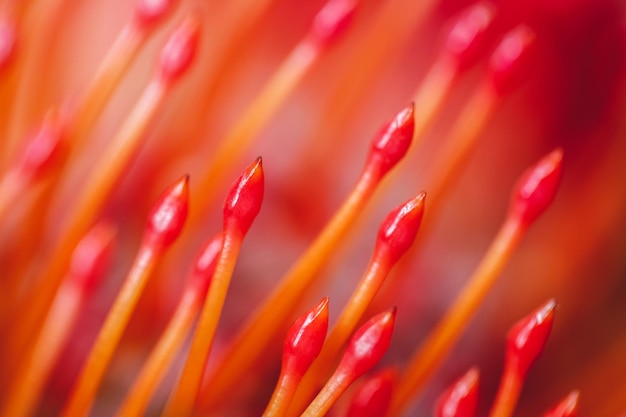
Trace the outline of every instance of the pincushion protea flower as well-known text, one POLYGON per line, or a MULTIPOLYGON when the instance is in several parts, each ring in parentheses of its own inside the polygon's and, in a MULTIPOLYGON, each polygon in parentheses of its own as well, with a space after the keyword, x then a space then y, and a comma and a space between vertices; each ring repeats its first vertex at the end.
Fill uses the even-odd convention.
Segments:
POLYGON ((626 164, 624 132, 624 4, 616 0, 562 2, 358 0, 204 2, 164 0, 70 2, 65 0, 6 1, 0 5, 0 170, 0 350, 0 415, 229 415, 345 415, 512 415, 573 415, 616 416, 624 412, 623 250, 626 164))

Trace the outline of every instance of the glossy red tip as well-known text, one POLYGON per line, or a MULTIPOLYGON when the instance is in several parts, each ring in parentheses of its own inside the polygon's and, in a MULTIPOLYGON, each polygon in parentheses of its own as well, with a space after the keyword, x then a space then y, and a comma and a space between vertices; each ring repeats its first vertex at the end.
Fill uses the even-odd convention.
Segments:
POLYGON ((579 414, 578 409, 579 391, 573 391, 564 399, 560 403, 543 415, 543 417, 578 417, 579 414))
POLYGON ((489 68, 492 85, 497 94, 503 95, 508 93, 516 88, 524 82, 528 76, 533 62, 535 35, 531 29, 523 25, 517 27, 505 35, 491 56, 489 68))
POLYGON ((555 196, 559 186, 561 178, 563 153, 560 148, 550 153, 533 166, 526 171, 521 177, 513 191, 511 207, 511 214, 517 218, 523 225, 528 225, 535 221, 537 217, 543 213, 551 203, 555 196))
POLYGON ((297 377, 302 377, 320 353, 327 334, 328 324, 328 305, 329 299, 326 297, 321 300, 319 304, 312 309, 307 313, 296 320, 290 328, 285 338, 282 361, 282 372, 288 373, 297 377))
POLYGON ((206 294, 213 276, 215 269, 223 244, 223 233, 219 233, 204 244, 197 257, 194 264, 193 277, 190 283, 201 295, 206 294))
POLYGON ((177 239, 181 232, 185 223, 188 211, 189 187, 189 176, 185 175, 180 179, 166 189, 154 206, 149 216, 146 231, 147 242, 151 245, 158 246, 162 248, 169 246, 177 239))
POLYGON ((315 43, 321 46, 327 46, 337 40, 345 31, 352 19, 356 9, 357 4, 356 0, 329 0, 322 9, 316 16, 313 22, 311 30, 310 37, 315 43))
POLYGON ((383 222, 379 231, 376 246, 376 252, 384 250, 388 260, 393 264, 410 248, 414 241, 422 221, 426 194, 423 192, 413 198, 391 212, 383 222))
POLYGON ((113 226, 107 223, 101 222, 92 228, 79 243, 73 253, 69 270, 70 281, 73 285, 77 285, 83 292, 90 292, 97 287, 110 263, 111 258, 114 248, 116 237, 116 231, 113 226))
POLYGON ((172 12, 176 5, 177 1, 175 0, 138 0, 135 6, 135 22, 137 26, 143 29, 149 29, 163 20, 166 16, 172 12))
POLYGON ((337 370, 353 381, 373 368, 380 360, 389 347, 395 323, 396 308, 379 314, 373 317, 357 330, 349 342, 337 370))
POLYGON ((232 226, 237 227, 242 237, 246 234, 260 210, 264 193, 264 176, 261 157, 258 157, 242 174, 233 186, 227 196, 224 208, 224 218, 225 228, 232 226))
POLYGON ((30 178, 30 179, 43 176, 60 163, 66 150, 63 141, 63 129, 60 122, 55 114, 50 113, 45 119, 39 129, 30 140, 19 163, 18 169, 20 175, 30 178))
POLYGON ((516 323, 509 332, 507 341, 506 358, 507 364, 514 365, 517 372, 524 377, 532 365, 541 354, 545 346, 553 324, 554 315, 556 304, 555 300, 551 299, 528 316, 516 323))
POLYGON ((439 397, 435 410, 435 417, 473 417, 476 415, 478 403, 479 371, 477 368, 472 368, 460 378, 439 397))
POLYGON ((348 417, 377 417, 386 415, 391 403, 393 389, 397 374, 394 369, 386 369, 375 374, 359 387, 353 398, 349 409, 346 415, 348 417))
POLYGON ((476 63, 487 51, 494 21, 496 16, 496 9, 493 4, 485 2, 479 2, 464 10, 458 17, 454 23, 445 41, 445 48, 448 53, 455 58, 459 70, 467 69, 476 63))
POLYGON ((189 17, 173 32, 161 53, 159 65, 159 76, 162 81, 166 83, 172 83, 178 80, 189 68, 195 56, 197 50, 199 38, 199 21, 193 17, 189 17))
POLYGON ((0 70, 6 67, 11 60, 14 54, 16 39, 16 33, 14 24, 10 21, 3 17, 0 21, 0 70))
POLYGON ((414 105, 412 103, 397 114, 379 133, 372 143, 369 159, 370 164, 372 162, 379 164, 380 168, 380 175, 383 176, 403 158, 408 150, 411 143, 414 132, 414 105))

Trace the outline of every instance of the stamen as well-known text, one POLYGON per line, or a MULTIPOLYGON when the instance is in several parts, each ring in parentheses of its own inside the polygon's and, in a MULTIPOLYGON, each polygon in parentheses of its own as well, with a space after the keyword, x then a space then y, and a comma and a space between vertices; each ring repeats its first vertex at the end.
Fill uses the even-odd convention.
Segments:
POLYGON ((529 213, 538 214, 547 208, 557 190, 560 174, 561 159, 554 157, 550 155, 531 168, 530 173, 524 173, 522 182, 516 186, 509 213, 483 259, 445 316, 410 360, 401 378, 392 408, 393 414, 398 414, 421 389, 428 379, 446 357, 454 345, 495 282, 529 225, 525 220, 530 219, 535 220, 536 216, 525 216, 526 211, 519 211, 515 208, 521 206, 517 199, 526 202, 538 202, 537 206, 528 203, 529 213), (547 159, 553 164, 545 164, 547 159), (546 170, 546 165, 551 167, 546 170), (530 193, 524 193, 527 189, 530 193), (531 187, 531 183, 536 185, 531 187))
POLYGON ((223 246, 216 267, 211 286, 204 304, 188 356, 179 381, 168 402, 164 415, 173 417, 188 415, 192 412, 200 386, 230 282, 243 239, 257 214, 259 213, 264 193, 264 179, 261 158, 257 158, 255 162, 247 168, 231 189, 227 197, 224 207, 223 246))
POLYGON ((62 414, 65 417, 82 417, 88 413, 101 381, 119 342, 148 279, 167 249, 181 233, 187 213, 188 201, 188 177, 185 176, 167 189, 150 213, 142 244, 129 273, 105 320, 62 414))
POLYGON ((452 184, 458 178, 470 154, 494 113, 502 98, 520 84, 527 78, 533 44, 530 30, 525 27, 518 27, 507 34, 492 54, 487 78, 484 83, 477 88, 468 101, 448 135, 445 146, 434 165, 436 171, 432 179, 427 181, 429 193, 433 198, 430 203, 431 211, 437 215, 441 203, 449 192, 452 184))
POLYGON ((58 36, 58 25, 63 15, 62 11, 66 3, 62 0, 46 0, 38 2, 37 7, 32 7, 26 17, 28 30, 20 30, 20 53, 18 77, 13 98, 11 102, 9 122, 5 134, 5 147, 8 151, 7 155, 12 155, 29 127, 40 117, 43 111, 40 96, 46 80, 41 73, 41 68, 45 68, 54 48, 50 48, 58 36))
POLYGON ((281 371, 277 385, 267 408, 263 415, 264 417, 277 416, 284 416, 300 381, 310 366, 320 353, 326 336, 328 325, 328 298, 326 297, 319 304, 306 314, 297 319, 288 332, 284 345, 281 371))
POLYGON ((358 389, 352 400, 346 416, 349 417, 376 417, 385 416, 390 405, 391 401, 394 384, 397 374, 396 369, 385 369, 368 378, 358 389))
POLYGON ((58 163, 64 156, 63 130, 55 112, 49 112, 35 135, 28 139, 25 149, 22 155, 7 173, 0 184, 0 221, 5 219, 8 210, 21 198, 25 198, 25 195, 35 183, 50 175, 54 169, 58 167, 58 163))
POLYGON ((87 180, 76 204, 69 211, 66 224, 62 227, 56 246, 40 267, 40 273, 35 282, 39 286, 24 303, 32 307, 20 319, 15 328, 8 351, 18 356, 26 342, 36 329, 49 305, 69 262, 69 249, 75 246, 81 237, 90 226, 109 196, 114 191, 115 186, 141 145, 146 130, 158 114, 173 86, 176 79, 189 64, 187 59, 179 60, 171 55, 189 56, 190 47, 195 47, 199 35, 197 21, 190 17, 176 30, 170 41, 163 50, 162 62, 166 63, 157 67, 157 73, 109 147, 93 169, 92 174, 87 180), (177 62, 181 67, 176 67, 177 62))
POLYGON ((446 99, 462 72, 473 66, 486 51, 488 44, 487 40, 492 31, 496 14, 493 5, 485 2, 480 2, 471 6, 462 12, 455 21, 445 40, 443 52, 437 59, 413 96, 416 108, 420 109, 415 118, 415 135, 414 139, 415 147, 419 143, 441 109, 446 99))
POLYGON ((320 355, 311 368, 300 385, 293 409, 301 411, 308 404, 321 384, 330 373, 331 368, 339 354, 393 267, 399 259, 411 246, 417 234, 422 218, 424 209, 425 193, 421 193, 400 206, 389 214, 383 222, 379 231, 373 256, 364 275, 338 318, 320 355))
POLYGON ((544 414, 543 417, 578 417, 579 413, 578 410, 578 402, 580 394, 579 391, 572 391, 569 395, 553 408, 544 414))
MULTIPOLYGON (((340 33, 344 30, 354 11, 356 4, 354 0, 330 0, 318 14, 308 35, 303 38, 294 48, 254 100, 243 113, 232 130, 225 137, 217 149, 213 154, 212 159, 199 182, 199 195, 203 198, 198 204, 197 213, 203 213, 215 196, 216 185, 221 184, 229 173, 229 169, 243 156, 263 128, 274 115, 303 78, 328 48, 337 41, 340 33)), ((192 222, 197 221, 193 217, 192 222)))
POLYGON ((70 269, 59 290, 41 331, 34 343, 34 350, 21 365, 11 386, 11 390, 6 398, 7 402, 0 413, 1 416, 30 416, 37 404, 52 370, 59 358, 62 350, 80 315, 85 303, 101 279, 109 263, 115 238, 115 231, 110 225, 99 222, 80 243, 74 252, 70 269))
POLYGON ((478 368, 471 368, 467 373, 460 378, 447 390, 439 397, 435 410, 435 417, 474 417, 477 411, 478 401, 479 373, 478 368))
POLYGON ((413 105, 399 112, 396 116, 379 134, 374 140, 366 166, 354 190, 320 234, 307 250, 286 274, 266 301, 259 307, 235 338, 226 355, 209 378, 199 398, 199 408, 203 409, 223 398, 224 394, 234 387, 247 370, 259 359, 269 343, 277 338, 280 333, 288 324, 289 318, 308 288, 313 284, 314 279, 336 247, 346 235, 369 200, 383 177, 407 152, 413 133, 413 105))
POLYGON ((174 12, 177 0, 139 0, 135 6, 134 15, 122 30, 108 52, 96 73, 90 85, 86 88, 70 121, 69 131, 74 152, 79 152, 86 141, 89 132, 92 128, 119 84, 155 28, 174 12))
POLYGON ((345 352, 335 372, 314 400, 304 412, 301 417, 311 417, 325 415, 330 408, 347 388, 357 379, 373 368, 380 360, 389 347, 395 322, 396 309, 394 308, 372 318, 361 327, 357 331, 349 342, 345 352))
POLYGON ((206 243, 196 260, 192 276, 171 320, 151 353, 117 414, 118 417, 144 416, 145 409, 151 397, 167 371, 171 366, 176 354, 180 349, 199 311, 212 279, 223 242, 223 237, 221 233, 206 243))
POLYGON ((510 417, 514 410, 529 369, 541 354, 545 346, 552 327, 556 304, 555 300, 550 300, 530 315, 514 325, 508 335, 505 359, 505 367, 500 386, 489 416, 494 417, 510 417))

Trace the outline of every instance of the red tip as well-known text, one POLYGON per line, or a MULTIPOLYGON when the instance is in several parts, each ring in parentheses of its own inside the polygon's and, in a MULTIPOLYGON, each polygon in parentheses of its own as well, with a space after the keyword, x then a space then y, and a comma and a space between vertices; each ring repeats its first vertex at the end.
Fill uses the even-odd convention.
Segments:
POLYGON ((511 207, 511 214, 517 217, 522 224, 528 225, 535 221, 537 217, 543 213, 552 202, 557 192, 561 177, 563 153, 560 148, 550 153, 529 169, 523 174, 513 191, 511 207))
POLYGON ((394 263, 410 248, 414 241, 420 226, 422 220, 424 209, 424 205, 426 194, 423 192, 413 198, 391 212, 383 222, 379 231, 376 246, 376 253, 380 250, 384 250, 389 262, 394 263))
POLYGON ((326 297, 321 300, 319 304, 312 309, 307 313, 296 320, 290 328, 285 339, 282 361, 282 372, 288 373, 297 377, 302 377, 320 353, 325 339, 328 327, 328 305, 329 299, 326 297))
POLYGON ((63 157, 66 150, 63 143, 63 129, 56 114, 49 113, 35 135, 30 140, 18 166, 20 175, 30 178, 40 177, 44 175, 60 162, 63 157))
POLYGON ((135 6, 135 21, 138 27, 144 29, 148 29, 157 24, 173 10, 177 0, 138 0, 135 6))
POLYGON ((146 234, 149 244, 159 246, 163 248, 169 246, 177 239, 181 232, 186 219, 188 210, 189 176, 185 175, 175 183, 168 187, 154 206, 149 216, 146 230, 146 234))
POLYGON ((496 92, 501 95, 505 94, 518 87, 528 77, 533 60, 533 55, 535 36, 534 32, 526 26, 518 26, 504 36, 491 57, 489 69, 493 87, 496 92))
POLYGON ((506 354, 506 359, 507 363, 514 365, 516 370, 522 377, 525 376, 529 369, 542 352, 545 346, 552 327, 556 302, 552 299, 513 326, 508 335, 506 354))
POLYGON ((459 71, 468 68, 476 63, 486 52, 489 45, 489 35, 491 34, 496 14, 496 9, 492 4, 485 2, 479 2, 464 10, 456 20, 447 36, 445 43, 445 48, 448 53, 455 58, 459 71))
POLYGON ((204 295, 208 290, 217 262, 223 243, 223 233, 219 233, 215 236, 206 242, 199 253, 194 263, 193 276, 190 284, 199 291, 199 294, 204 295))
POLYGON ((476 415, 478 403, 479 371, 477 368, 472 368, 460 378, 439 397, 435 410, 435 417, 473 417, 476 415))
POLYGON ((373 142, 370 153, 369 161, 379 164, 381 177, 387 173, 392 168, 404 157, 411 143, 414 132, 414 105, 412 103, 397 114, 379 133, 373 142))
POLYGON ((264 177, 261 157, 258 157, 242 174, 232 188, 227 196, 224 208, 224 216, 225 228, 235 224, 242 236, 246 234, 255 218, 260 210, 264 192, 264 177))
POLYGON ((389 347, 395 322, 396 308, 390 310, 379 314, 372 318, 357 330, 349 342, 345 352, 338 367, 337 372, 341 372, 353 381, 373 368, 380 360, 389 347))
POLYGON ((346 417, 377 417, 386 415, 391 403, 393 388, 397 374, 394 369, 387 369, 377 373, 371 377, 363 384, 359 388, 352 399, 350 407, 346 417))
POLYGON ((349 25, 355 12, 357 4, 355 0, 329 0, 315 18, 311 28, 310 37, 315 43, 321 46, 327 46, 338 39, 345 31, 349 25))
POLYGON ((79 243, 73 253, 69 271, 70 271, 71 283, 80 287, 82 291, 91 292, 98 284, 109 266, 116 238, 116 231, 110 224, 101 222, 92 228, 79 243))
POLYGON ((161 53, 159 67, 159 76, 161 80, 167 83, 171 83, 177 81, 188 69, 195 56, 198 44, 200 23, 195 17, 189 17, 175 30, 164 47, 161 53))
POLYGON ((10 21, 5 18, 0 20, 0 71, 7 66, 14 54, 16 39, 16 33, 14 24, 10 21))
POLYGON ((564 399, 556 406, 543 415, 543 417, 579 417, 578 409, 579 391, 573 391, 564 399))

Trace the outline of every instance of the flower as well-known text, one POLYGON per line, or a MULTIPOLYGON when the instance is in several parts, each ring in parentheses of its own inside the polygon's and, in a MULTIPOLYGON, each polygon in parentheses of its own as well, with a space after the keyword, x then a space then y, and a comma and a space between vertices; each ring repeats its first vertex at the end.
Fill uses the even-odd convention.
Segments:
MULTIPOLYGON (((61 0, 8 1, 0 10, 0 129, 4 137, 0 159, 0 230, 2 366, 1 411, 9 415, 20 407, 38 415, 112 415, 120 407, 172 317, 180 317, 172 369, 147 397, 148 414, 194 410, 200 414, 257 415, 268 404, 280 367, 281 349, 289 323, 328 295, 329 329, 326 346, 301 383, 314 393, 358 325, 396 306, 391 342, 378 368, 394 365, 398 374, 383 369, 381 375, 401 382, 389 399, 393 410, 420 415, 430 413, 440 393, 472 366, 480 367, 479 413, 491 408, 503 367, 506 330, 551 296, 557 303, 553 332, 540 359, 528 373, 518 406, 519 415, 535 415, 552 408, 573 389, 580 389, 580 413, 609 416, 624 411, 623 388, 623 271, 626 142, 623 138, 624 4, 618 0, 554 2, 379 1, 335 0, 294 4, 285 1, 215 2, 140 0, 134 3, 95 1, 83 4, 61 0), (545 202, 552 205, 528 225, 510 225, 521 196, 506 210, 517 177, 545 155, 540 171, 554 180, 545 202), (404 384, 421 345, 458 326, 437 361, 430 361, 419 388, 404 384), (367 297, 367 301, 348 302, 363 271, 367 297), (471 277, 484 277, 489 272, 489 285, 463 293, 471 277), (455 310, 459 294, 472 294, 471 308, 455 310), (279 284, 283 275, 292 277, 297 284, 279 284), (355 316, 339 320, 344 306, 355 316), (491 270, 482 257, 501 262, 491 270)), ((339 400, 338 411, 349 407, 350 391, 339 400)))

